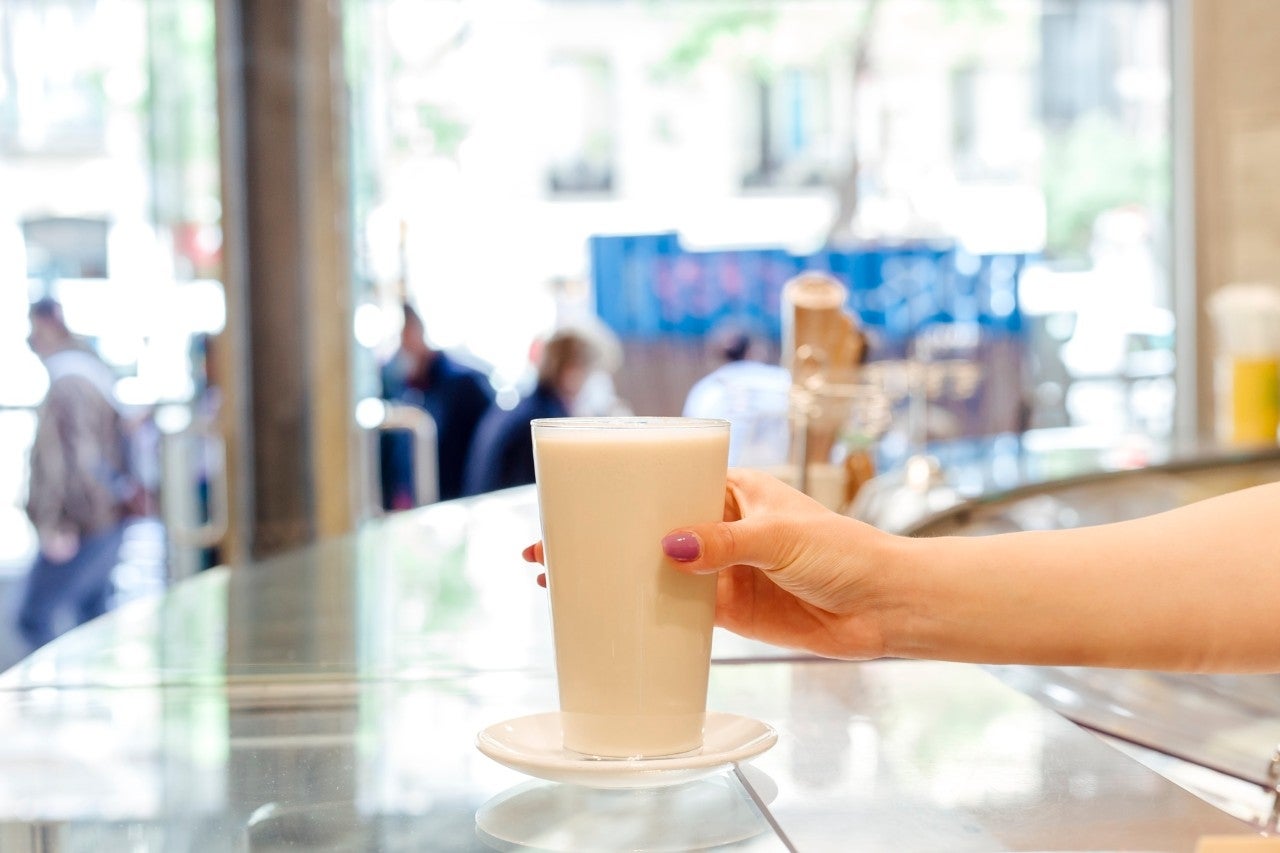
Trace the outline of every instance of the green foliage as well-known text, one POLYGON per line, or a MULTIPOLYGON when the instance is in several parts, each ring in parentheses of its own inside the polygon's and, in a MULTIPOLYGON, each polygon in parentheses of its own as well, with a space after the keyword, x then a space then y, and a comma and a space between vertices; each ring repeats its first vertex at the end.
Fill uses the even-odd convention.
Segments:
POLYGON ((1006 16, 1002 8, 992 0, 942 0, 942 12, 944 20, 949 24, 953 24, 970 21, 982 24, 998 23, 1004 20, 1006 16))
POLYGON ((455 157, 462 142, 466 138, 469 129, 466 123, 452 115, 443 108, 435 104, 423 103, 418 106, 417 115, 421 126, 431 134, 435 152, 445 157, 455 157))
POLYGON ((1103 211, 1126 204, 1137 204, 1157 209, 1167 208, 1170 197, 1170 154, 1166 141, 1137 139, 1123 128, 1115 117, 1099 113, 1083 118, 1066 131, 1049 136, 1044 157, 1043 182, 1048 221, 1046 252, 1055 257, 1078 258, 1087 255, 1094 221, 1103 211))
MULTIPOLYGON (((655 77, 662 79, 686 77, 709 57, 721 40, 729 38, 737 39, 753 31, 769 33, 777 24, 781 14, 786 11, 786 2, 739 4, 725 2, 715 11, 697 20, 654 70, 655 77)), ((994 0, 939 0, 944 20, 951 25, 965 23, 992 24, 1004 21, 1005 13, 994 0)), ((815 45, 815 54, 828 53, 836 49, 852 49, 858 40, 869 36, 880 0, 864 0, 854 8, 861 9, 858 25, 852 28, 837 24, 830 31, 831 44, 815 45)), ((764 55, 748 56, 757 76, 764 78, 770 76, 770 64, 764 55)), ((667 4, 653 3, 656 9, 667 4)))
POLYGON ((721 39, 738 37, 754 29, 768 31, 777 21, 777 11, 771 7, 752 6, 728 9, 710 14, 695 22, 688 32, 674 44, 664 59, 653 71, 657 79, 677 79, 690 75, 714 50, 716 45, 721 39))

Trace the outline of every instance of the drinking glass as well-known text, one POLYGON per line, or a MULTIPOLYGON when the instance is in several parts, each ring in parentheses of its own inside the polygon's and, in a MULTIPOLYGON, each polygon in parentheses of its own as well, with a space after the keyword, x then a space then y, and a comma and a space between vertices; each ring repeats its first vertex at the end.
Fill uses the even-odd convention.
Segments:
POLYGON ((702 745, 716 588, 715 575, 692 576, 675 571, 661 549, 662 536, 679 527, 723 519, 730 424, 725 420, 674 418, 557 418, 532 421, 538 498, 551 611, 565 748, 585 755, 619 758, 665 756, 693 751, 702 745))

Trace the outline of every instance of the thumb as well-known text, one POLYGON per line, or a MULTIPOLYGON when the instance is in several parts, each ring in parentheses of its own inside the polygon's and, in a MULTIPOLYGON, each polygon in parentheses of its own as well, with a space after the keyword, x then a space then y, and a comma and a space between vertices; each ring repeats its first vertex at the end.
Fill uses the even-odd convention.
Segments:
POLYGON ((662 540, 663 551, 681 571, 697 574, 712 573, 734 565, 745 565, 763 569, 776 568, 779 564, 781 550, 779 538, 771 534, 765 525, 748 519, 691 526, 670 532, 662 540))

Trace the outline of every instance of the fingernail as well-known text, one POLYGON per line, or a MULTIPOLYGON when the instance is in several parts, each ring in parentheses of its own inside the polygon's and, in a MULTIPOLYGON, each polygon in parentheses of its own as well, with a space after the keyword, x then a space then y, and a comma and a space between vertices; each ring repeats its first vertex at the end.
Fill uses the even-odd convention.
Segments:
POLYGON ((522 550, 522 555, 523 559, 528 562, 534 562, 536 558, 535 551, 536 545, 531 545, 522 550))
POLYGON ((701 550, 700 542, 695 535, 689 532, 680 532, 671 534, 663 538, 662 545, 664 553, 673 560, 687 562, 695 560, 700 556, 701 550))

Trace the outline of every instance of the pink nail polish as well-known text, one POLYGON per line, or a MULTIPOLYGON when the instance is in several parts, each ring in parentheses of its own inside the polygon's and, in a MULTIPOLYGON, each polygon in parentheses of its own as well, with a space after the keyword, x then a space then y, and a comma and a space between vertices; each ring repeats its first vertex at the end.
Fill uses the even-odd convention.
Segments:
POLYGON ((673 560, 684 562, 696 560, 700 555, 701 549, 699 540, 692 533, 680 532, 667 535, 662 541, 663 552, 673 560))

